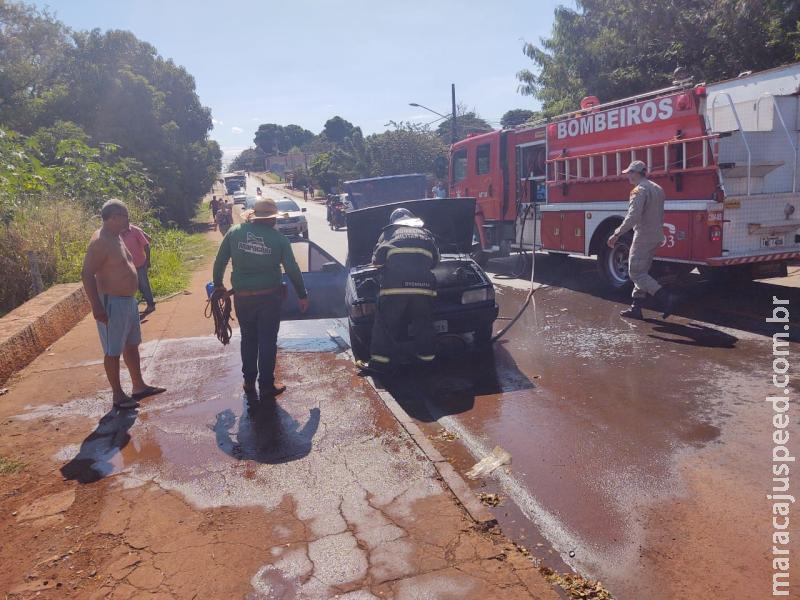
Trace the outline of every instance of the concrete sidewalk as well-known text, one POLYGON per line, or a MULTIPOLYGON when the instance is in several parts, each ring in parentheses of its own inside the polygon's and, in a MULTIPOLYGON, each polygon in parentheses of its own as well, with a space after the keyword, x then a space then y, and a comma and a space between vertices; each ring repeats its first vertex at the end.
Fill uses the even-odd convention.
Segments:
POLYGON ((224 347, 211 334, 211 322, 202 317, 210 268, 194 275, 190 292, 162 303, 144 324, 143 360, 147 381, 168 387, 167 393, 145 400, 138 411, 111 411, 111 396, 104 376, 95 324, 90 315, 9 383, 10 392, 0 399, 0 454, 26 463, 22 472, 0 475, 0 588, 13 598, 105 598, 559 598, 534 565, 497 531, 480 531, 437 476, 437 472, 326 331, 338 323, 287 323, 282 326, 277 377, 289 386, 275 406, 248 406, 241 392, 238 336, 224 347))

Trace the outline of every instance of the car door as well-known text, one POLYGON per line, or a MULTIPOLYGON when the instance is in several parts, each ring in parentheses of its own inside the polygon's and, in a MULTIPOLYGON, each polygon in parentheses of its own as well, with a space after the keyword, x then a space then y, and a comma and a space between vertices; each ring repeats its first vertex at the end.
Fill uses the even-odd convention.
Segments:
POLYGON ((345 301, 345 288, 347 272, 344 266, 314 242, 299 239, 292 241, 291 245, 309 295, 309 309, 304 313, 300 312, 297 295, 287 276, 283 274, 283 280, 289 289, 281 310, 281 319, 286 320, 298 320, 347 317, 345 301))

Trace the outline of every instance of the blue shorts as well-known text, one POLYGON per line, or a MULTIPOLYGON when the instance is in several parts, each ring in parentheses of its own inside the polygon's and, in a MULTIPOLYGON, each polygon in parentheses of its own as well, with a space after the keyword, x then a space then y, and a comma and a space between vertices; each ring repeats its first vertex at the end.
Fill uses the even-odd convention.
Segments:
POLYGON ((96 322, 103 350, 106 356, 119 357, 125 345, 131 345, 138 346, 141 342, 141 336, 140 321, 137 302, 135 296, 116 296, 104 294, 100 297, 108 317, 108 323, 96 322))

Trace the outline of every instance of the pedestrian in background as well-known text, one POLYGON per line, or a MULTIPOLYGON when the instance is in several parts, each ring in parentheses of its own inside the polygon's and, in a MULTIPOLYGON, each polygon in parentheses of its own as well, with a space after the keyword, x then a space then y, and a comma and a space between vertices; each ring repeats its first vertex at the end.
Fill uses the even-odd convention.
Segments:
POLYGON ((155 311, 156 307, 149 280, 149 275, 151 247, 150 245, 151 239, 141 228, 134 225, 129 224, 128 228, 121 233, 120 236, 131 255, 137 272, 138 282, 138 289, 142 295, 146 303, 146 307, 141 316, 145 316, 155 311))
POLYGON ((213 196, 210 203, 210 207, 212 214, 212 220, 216 227, 216 216, 219 209, 220 203, 216 196, 213 196))
POLYGON ((631 307, 621 312, 619 316, 643 320, 642 308, 648 294, 654 296, 663 309, 663 318, 667 318, 672 311, 676 300, 675 295, 660 285, 649 273, 655 254, 664 241, 663 226, 665 193, 661 187, 647 178, 645 162, 635 160, 622 172, 627 174, 629 182, 635 186, 630 194, 628 211, 622 224, 616 229, 608 240, 607 245, 613 248, 621 237, 632 229, 634 233, 629 255, 629 277, 634 284, 631 307))
POLYGON ((234 290, 234 306, 240 327, 243 388, 246 394, 255 394, 257 380, 261 400, 273 398, 285 391, 285 386, 275 384, 274 373, 277 350, 277 338, 280 325, 280 311, 285 289, 282 283, 282 266, 298 296, 301 313, 308 309, 308 299, 301 272, 296 262, 289 240, 275 228, 278 210, 274 199, 262 197, 257 200, 245 223, 232 227, 220 245, 213 268, 213 281, 215 289, 225 291, 223 280, 228 261, 232 262, 231 284, 234 290))
POLYGON ((104 368, 111 388, 114 407, 121 409, 134 409, 142 398, 164 392, 164 388, 150 386, 143 380, 138 346, 141 342, 141 331, 137 303, 135 297, 138 284, 137 270, 132 256, 120 235, 130 227, 127 207, 120 200, 108 200, 101 209, 102 227, 93 234, 87 249, 81 274, 81 279, 95 319, 104 354, 104 368), (132 393, 129 397, 122 389, 120 378, 120 355, 122 355, 129 372, 132 384, 132 393))
POLYGON ((227 202, 221 204, 216 216, 216 222, 220 231, 224 236, 228 231, 232 224, 232 215, 227 202))
POLYGON ((303 188, 304 201, 307 201, 308 199, 308 188, 309 187, 305 186, 303 188))
POLYGON ((447 198, 447 191, 441 181, 438 181, 436 185, 432 189, 432 193, 434 198, 447 198))

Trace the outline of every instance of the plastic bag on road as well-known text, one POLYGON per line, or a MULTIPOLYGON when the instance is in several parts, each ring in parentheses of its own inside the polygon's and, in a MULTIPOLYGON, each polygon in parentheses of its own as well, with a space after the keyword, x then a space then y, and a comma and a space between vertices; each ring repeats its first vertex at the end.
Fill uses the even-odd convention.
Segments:
POLYGON ((490 454, 485 457, 473 466, 465 475, 471 479, 476 479, 487 475, 500 466, 511 463, 511 454, 506 451, 499 446, 495 446, 490 454))

